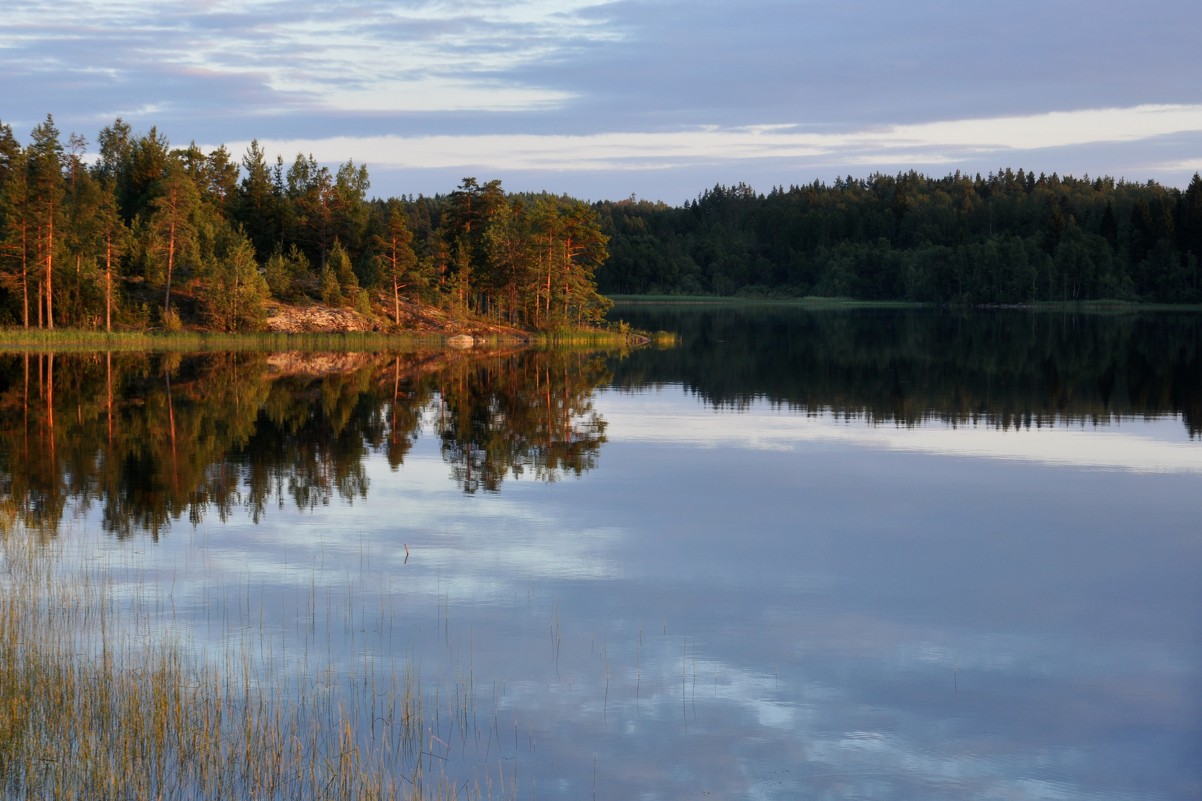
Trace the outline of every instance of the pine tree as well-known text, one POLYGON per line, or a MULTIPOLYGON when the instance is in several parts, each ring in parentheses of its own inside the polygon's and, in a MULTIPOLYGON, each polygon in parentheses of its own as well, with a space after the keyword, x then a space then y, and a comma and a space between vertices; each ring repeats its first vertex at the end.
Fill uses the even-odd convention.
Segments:
POLYGON ((63 172, 63 148, 52 117, 48 114, 46 120, 34 128, 31 134, 31 144, 27 150, 28 202, 34 257, 33 261, 39 274, 38 307, 39 326, 43 324, 49 329, 54 329, 54 298, 55 256, 62 246, 60 237, 63 212, 63 198, 66 190, 63 172))
POLYGON ((269 294, 266 281, 259 271, 253 245, 242 232, 223 223, 217 233, 212 254, 205 261, 202 278, 204 311, 210 326, 229 332, 256 330, 261 326, 265 316, 264 303, 269 294))
POLYGON ((392 287, 394 311, 394 324, 400 326, 400 291, 423 282, 424 277, 417 270, 418 261, 412 247, 412 234, 408 226, 406 214, 399 200, 394 198, 389 200, 386 207, 384 232, 376 236, 377 259, 381 265, 383 274, 388 278, 392 287))
POLYGON ((244 174, 238 187, 236 200, 232 211, 234 219, 242 225, 253 241, 258 257, 263 261, 281 246, 280 235, 280 198, 273 183, 271 171, 267 163, 265 154, 257 140, 253 140, 241 162, 244 174))
POLYGON ((27 155, 13 137, 9 126, 3 124, 0 128, 0 273, 5 288, 15 297, 20 297, 20 317, 23 327, 28 328, 30 324, 29 281, 30 236, 29 215, 27 155))
POLYGON ((156 184, 156 195, 151 202, 152 214, 149 221, 151 241, 148 251, 160 259, 163 272, 164 297, 163 310, 164 319, 169 319, 171 312, 171 292, 178 265, 194 259, 197 246, 194 215, 200 203, 195 183, 186 173, 179 162, 170 161, 167 170, 167 175, 156 184))

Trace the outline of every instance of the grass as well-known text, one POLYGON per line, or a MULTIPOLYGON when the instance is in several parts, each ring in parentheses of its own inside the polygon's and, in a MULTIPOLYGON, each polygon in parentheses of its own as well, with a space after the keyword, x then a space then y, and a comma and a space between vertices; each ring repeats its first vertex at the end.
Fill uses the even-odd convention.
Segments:
MULTIPOLYGON (((11 329, 0 329, 0 350, 10 352, 81 352, 86 351, 165 352, 268 352, 291 351, 314 352, 398 352, 438 350, 445 347, 448 337, 440 335, 396 334, 372 332, 318 333, 253 333, 231 334, 207 332, 104 332, 73 329, 11 329)), ((473 336, 476 347, 495 345, 528 345, 538 347, 573 347, 618 348, 660 341, 656 335, 617 329, 588 329, 532 333, 522 338, 473 336)))
MULTIPOLYGON (((153 614, 136 614, 133 628, 113 595, 110 570, 94 560, 64 568, 56 541, 40 541, 11 515, 0 518, 0 796, 12 798, 207 799, 427 799, 483 797, 485 789, 453 784, 440 774, 434 747, 441 729, 431 720, 418 678, 411 670, 381 678, 367 668, 349 682, 334 682, 328 668, 306 668, 292 686, 273 675, 258 675, 248 656, 232 650, 220 667, 187 659, 184 649, 153 629, 153 614)), ((432 705, 466 724, 468 712, 435 697, 432 705)))
POLYGON ((410 334, 386 334, 373 332, 317 333, 292 334, 274 333, 229 334, 206 332, 104 332, 73 329, 2 329, 0 333, 0 349, 11 351, 36 351, 49 350, 173 352, 289 351, 396 351, 437 349, 443 347, 445 337, 410 334))
POLYGON ((678 337, 675 333, 662 331, 648 332, 634 330, 624 323, 620 323, 611 329, 597 329, 542 333, 532 336, 532 343, 540 347, 553 348, 624 349, 632 346, 652 345, 656 347, 673 347, 679 343, 678 337))

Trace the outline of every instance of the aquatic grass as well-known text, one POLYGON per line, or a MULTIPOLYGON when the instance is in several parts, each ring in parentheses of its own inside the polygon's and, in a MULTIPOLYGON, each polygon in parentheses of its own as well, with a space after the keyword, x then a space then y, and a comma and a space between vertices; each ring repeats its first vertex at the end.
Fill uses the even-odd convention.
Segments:
MULTIPOLYGON (((108 332, 77 329, 40 329, 0 328, 0 352, 170 352, 191 353, 214 352, 402 352, 439 350, 448 346, 448 336, 437 334, 362 332, 282 333, 274 332, 242 333, 139 331, 108 332)), ((652 334, 615 327, 610 328, 533 332, 521 336, 473 334, 474 347, 510 347, 515 346, 560 347, 622 348, 646 344, 656 337, 652 334)))
POLYGON ((640 347, 650 345, 657 347, 673 347, 679 343, 677 335, 673 333, 664 331, 651 332, 634 329, 621 320, 606 328, 558 330, 533 333, 529 341, 532 345, 546 349, 566 349, 615 350, 625 351, 633 347, 640 347))
POLYGON ((441 349, 446 338, 438 335, 394 334, 375 332, 308 333, 252 333, 228 334, 205 332, 106 332, 70 329, 45 330, 41 329, 0 329, 0 350, 15 352, 117 351, 122 352, 241 352, 312 351, 341 352, 386 351, 390 352, 441 349))
POLYGON ((414 799, 510 797, 508 782, 451 780, 443 770, 450 731, 478 741, 472 673, 460 676, 450 697, 433 696, 433 718, 416 669, 378 673, 372 665, 345 681, 336 681, 332 666, 305 664, 291 680, 254 664, 246 648, 231 647, 220 665, 185 657, 185 649, 154 629, 153 601, 120 599, 114 591, 115 569, 95 558, 65 565, 61 542, 39 543, 13 515, 0 515, 0 797, 159 799, 414 799), (437 718, 445 712, 451 720, 447 731, 437 718))

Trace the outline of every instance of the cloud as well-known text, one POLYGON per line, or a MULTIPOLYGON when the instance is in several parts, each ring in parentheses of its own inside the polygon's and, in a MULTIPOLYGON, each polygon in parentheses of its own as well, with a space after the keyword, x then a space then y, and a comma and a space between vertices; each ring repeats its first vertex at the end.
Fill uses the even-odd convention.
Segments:
POLYGON ((6 75, 4 119, 22 133, 52 112, 62 129, 91 132, 119 116, 141 131, 153 125, 172 138, 240 147, 255 137, 288 159, 308 151, 329 163, 352 159, 372 165, 377 192, 446 191, 445 175, 488 169, 517 184, 588 196, 694 196, 699 187, 735 181, 777 185, 880 169, 956 167, 972 173, 1002 166, 1182 182, 1190 175, 1172 166, 1195 164, 1202 149, 1199 84, 1186 69, 1202 13, 1192 0, 1166 0, 1153 12, 1098 8, 1081 0, 1017 0, 999 7, 927 0, 905 4, 690 0, 469 0, 347 0, 336 5, 260 0, 146 4, 143 0, 10 0, 0 36, 0 74, 6 75), (561 174, 553 188, 542 183, 549 171, 561 174), (378 170, 424 173, 388 177, 378 170))
POLYGON ((1182 173, 1195 172, 1202 172, 1202 157, 1197 158, 1190 158, 1176 161, 1162 162, 1149 165, 1149 169, 1165 172, 1178 172, 1182 173))
MULTIPOLYGON (((1101 109, 1022 116, 939 121, 921 124, 870 127, 840 132, 817 132, 797 125, 711 126, 663 132, 608 132, 580 135, 546 134, 481 134, 414 136, 331 137, 318 139, 260 140, 265 149, 288 157, 299 152, 314 154, 319 161, 338 162, 351 158, 387 168, 436 169, 471 165, 496 170, 556 170, 595 171, 665 169, 708 163, 724 163, 772 159, 788 161, 837 161, 860 164, 948 164, 987 153, 1006 155, 1034 150, 1119 142, 1128 143, 1183 133, 1202 133, 1202 105, 1151 105, 1120 109, 1101 109)), ((232 144, 234 150, 244 149, 248 142, 232 144)))
POLYGON ((511 79, 508 74, 529 64, 554 62, 581 42, 609 40, 615 35, 581 11, 606 4, 595 0, 553 4, 540 0, 506 3, 343 3, 336 6, 310 6, 267 0, 237 4, 220 0, 198 4, 172 4, 149 11, 142 2, 87 2, 83 0, 50 7, 21 2, 7 12, 6 31, 0 38, 0 65, 23 81, 40 80, 56 87, 78 80, 113 92, 150 74, 160 81, 160 94, 174 75, 236 76, 264 84, 278 94, 268 106, 278 114, 303 108, 343 112, 389 113, 472 109, 482 111, 541 109, 564 102, 572 93, 540 86, 534 79, 511 79))

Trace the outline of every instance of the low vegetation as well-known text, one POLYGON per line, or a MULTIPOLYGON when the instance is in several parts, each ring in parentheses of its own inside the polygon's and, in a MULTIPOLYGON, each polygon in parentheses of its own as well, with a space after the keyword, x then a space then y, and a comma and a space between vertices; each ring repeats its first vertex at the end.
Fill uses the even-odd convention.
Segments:
POLYGON ((4 515, 0 543, 0 795, 10 798, 206 799, 408 799, 483 797, 480 788, 450 785, 424 751, 432 732, 419 682, 411 671, 385 677, 366 672, 347 683, 329 683, 320 666, 310 666, 293 684, 258 675, 246 656, 232 649, 216 666, 191 659, 165 635, 157 634, 150 615, 125 615, 109 587, 110 577, 94 558, 65 567, 54 543, 37 544, 35 534, 4 515))

